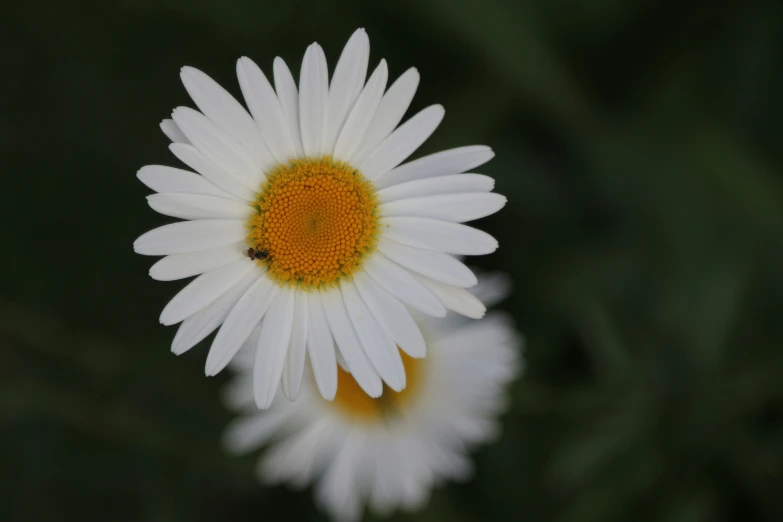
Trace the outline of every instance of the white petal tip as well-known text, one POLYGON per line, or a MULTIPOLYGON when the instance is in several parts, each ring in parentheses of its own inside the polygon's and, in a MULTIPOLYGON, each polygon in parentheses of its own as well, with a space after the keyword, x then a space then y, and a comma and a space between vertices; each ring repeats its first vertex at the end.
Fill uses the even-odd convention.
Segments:
POLYGON ((298 393, 293 393, 293 391, 292 390, 288 390, 285 388, 283 388, 283 394, 286 399, 291 403, 296 402, 296 401, 298 397, 298 393))
POLYGON ((486 312, 486 308, 482 308, 481 310, 471 310, 471 313, 464 313, 465 316, 472 319, 477 319, 475 320, 481 319, 485 316, 486 312))
POLYGON ((441 318, 445 317, 448 311, 445 306, 441 304, 441 307, 436 310, 429 310, 428 315, 432 317, 441 318))
POLYGON ((399 382, 393 384, 388 382, 386 383, 389 387, 389 388, 398 393, 402 391, 406 388, 406 382, 403 380, 401 383, 399 382))
POLYGON ((187 113, 191 110, 193 110, 187 107, 183 106, 178 106, 171 111, 172 119, 176 120, 179 117, 187 113))
POLYGON ((383 384, 379 379, 373 381, 370 385, 370 390, 362 386, 362 389, 372 398, 377 398, 381 396, 383 392, 383 384))
POLYGON ((205 375, 208 377, 212 377, 218 374, 222 369, 226 365, 221 366, 217 365, 215 360, 209 357, 212 353, 210 350, 210 354, 208 354, 207 360, 205 366, 205 375))
POLYGON ((176 318, 171 317, 171 316, 167 314, 165 315, 161 315, 159 319, 160 324, 161 324, 165 326, 171 326, 180 322, 182 321, 180 320, 176 320, 176 318))
POLYGON ((267 410, 271 405, 273 397, 260 397, 256 396, 255 399, 256 405, 259 409, 263 410, 267 410))

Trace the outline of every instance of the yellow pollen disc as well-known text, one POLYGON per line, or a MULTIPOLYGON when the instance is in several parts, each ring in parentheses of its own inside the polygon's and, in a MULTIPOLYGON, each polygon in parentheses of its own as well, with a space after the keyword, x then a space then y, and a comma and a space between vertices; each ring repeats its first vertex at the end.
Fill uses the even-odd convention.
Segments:
POLYGON ((279 165, 267 178, 256 200, 256 212, 249 221, 250 232, 248 238, 250 246, 267 254, 268 274, 281 284, 296 284, 306 289, 318 288, 323 285, 334 285, 342 277, 351 275, 359 268, 362 258, 374 250, 377 221, 377 200, 373 186, 361 173, 346 163, 338 162, 328 156, 320 158, 295 160, 286 165, 279 165))
POLYGON ((360 421, 370 422, 381 421, 404 413, 418 393, 421 383, 421 373, 424 359, 415 359, 400 351, 406 374, 407 385, 401 392, 395 392, 384 384, 383 393, 379 398, 372 398, 363 391, 351 374, 347 372, 338 366, 338 384, 335 398, 329 404, 345 415, 360 421))

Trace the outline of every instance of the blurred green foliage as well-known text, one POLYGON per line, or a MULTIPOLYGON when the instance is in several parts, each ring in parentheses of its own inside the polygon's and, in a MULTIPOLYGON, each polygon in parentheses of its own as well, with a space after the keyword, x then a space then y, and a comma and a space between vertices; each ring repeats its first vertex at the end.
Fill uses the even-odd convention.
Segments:
POLYGON ((168 220, 148 210, 135 170, 148 163, 176 164, 156 124, 175 106, 191 104, 177 77, 182 64, 201 68, 237 94, 234 59, 247 53, 267 70, 277 54, 297 69, 306 45, 317 39, 333 65, 344 42, 357 26, 368 28, 374 61, 387 57, 393 77, 416 65, 423 77, 412 111, 436 102, 445 104, 448 117, 421 153, 477 142, 493 146, 498 157, 481 171, 497 178, 497 190, 510 198, 505 210, 480 224, 500 239, 501 250, 475 264, 511 273, 517 290, 502 306, 513 314, 527 338, 527 375, 515 384, 502 439, 477 453, 478 472, 472 483, 439 489, 425 512, 393 519, 439 521, 526 520, 530 522, 723 521, 778 521, 783 515, 783 94, 783 5, 779 2, 677 2, 673 0, 396 1, 384 2, 125 0, 117 2, 28 2, 5 6, 0 28, 3 80, 0 84, 0 154, 3 166, 2 272, 0 287, 0 519, 11 521, 108 520, 119 522, 320 520, 308 496, 255 484, 252 459, 223 457, 217 439, 229 416, 219 405, 218 391, 227 376, 203 377, 204 345, 176 359, 168 350, 175 330, 156 324, 160 309, 180 285, 155 283, 146 276, 151 259, 132 254, 132 241, 143 232, 168 220))

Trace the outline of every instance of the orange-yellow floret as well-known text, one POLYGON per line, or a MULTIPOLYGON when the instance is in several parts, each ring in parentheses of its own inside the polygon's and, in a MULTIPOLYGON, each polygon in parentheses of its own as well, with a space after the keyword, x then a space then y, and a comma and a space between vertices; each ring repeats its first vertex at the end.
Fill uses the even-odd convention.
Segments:
POLYGON ((360 265, 362 258, 374 250, 377 221, 377 201, 372 184, 358 171, 346 163, 338 162, 327 156, 322 158, 294 160, 287 165, 281 165, 269 174, 256 200, 256 212, 249 222, 250 232, 247 240, 251 247, 268 252, 268 275, 281 284, 294 284, 307 289, 336 284, 342 276, 350 276, 360 265))
POLYGON ((338 379, 337 392, 334 399, 330 404, 343 414, 356 420, 364 422, 373 422, 398 416, 406 411, 414 398, 419 395, 421 384, 421 375, 424 359, 415 359, 400 351, 406 375, 407 386, 399 392, 395 392, 384 384, 383 393, 379 398, 371 398, 360 387, 352 375, 338 366, 338 379))

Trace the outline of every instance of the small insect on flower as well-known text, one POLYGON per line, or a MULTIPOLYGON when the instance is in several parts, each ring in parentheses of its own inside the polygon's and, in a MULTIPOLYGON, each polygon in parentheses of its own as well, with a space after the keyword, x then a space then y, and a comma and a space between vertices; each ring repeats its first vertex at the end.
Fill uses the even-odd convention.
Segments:
POLYGON ((265 260, 269 258, 270 252, 265 249, 257 250, 251 247, 244 253, 252 260, 265 260))

